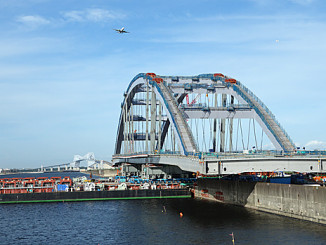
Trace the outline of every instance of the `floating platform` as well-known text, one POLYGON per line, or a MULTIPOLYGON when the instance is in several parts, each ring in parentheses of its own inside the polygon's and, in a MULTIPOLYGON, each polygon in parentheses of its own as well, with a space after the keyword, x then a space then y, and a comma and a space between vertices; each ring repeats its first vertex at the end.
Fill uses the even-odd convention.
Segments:
POLYGON ((55 192, 33 193, 2 194, 0 194, 0 204, 23 203, 31 203, 54 202, 62 202, 85 201, 97 201, 112 200, 135 199, 147 199, 170 198, 190 198, 192 193, 187 189, 160 189, 158 190, 144 189, 142 190, 125 190, 103 191, 87 191, 65 192, 55 192))

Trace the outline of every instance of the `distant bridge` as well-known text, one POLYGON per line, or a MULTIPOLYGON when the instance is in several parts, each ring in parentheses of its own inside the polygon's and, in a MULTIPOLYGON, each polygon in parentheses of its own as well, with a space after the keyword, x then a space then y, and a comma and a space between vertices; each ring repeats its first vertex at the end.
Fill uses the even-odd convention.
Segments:
POLYGON ((42 167, 37 170, 41 172, 48 171, 70 171, 68 170, 79 171, 80 169, 82 160, 83 161, 87 161, 87 169, 103 169, 103 164, 109 164, 109 162, 101 160, 96 160, 93 152, 90 152, 83 156, 79 155, 74 155, 73 161, 68 163, 63 163, 45 166, 40 166, 42 167))
POLYGON ((315 152, 308 156, 296 154, 297 150, 292 140, 264 103, 252 92, 239 81, 219 73, 194 76, 159 76, 153 73, 140 73, 132 80, 124 94, 119 121, 113 163, 117 165, 127 163, 135 165, 153 164, 158 166, 163 165, 176 166, 184 171, 201 173, 207 175, 229 174, 247 172, 294 171, 299 172, 324 172, 326 168, 325 163, 325 152, 315 152), (273 145, 273 151, 266 151, 265 145, 273 145))

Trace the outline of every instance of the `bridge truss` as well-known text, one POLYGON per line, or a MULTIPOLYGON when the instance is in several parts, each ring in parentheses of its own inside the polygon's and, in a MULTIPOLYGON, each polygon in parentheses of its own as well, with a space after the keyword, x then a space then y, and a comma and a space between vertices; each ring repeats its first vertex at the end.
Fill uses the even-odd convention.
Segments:
MULTIPOLYGON (((119 120, 116 142, 114 159, 119 159, 126 162, 138 162, 131 158, 144 154, 157 155, 170 154, 184 156, 197 156, 203 153, 218 156, 229 154, 257 152, 263 152, 266 148, 287 153, 295 151, 295 145, 289 136, 266 105, 252 92, 239 81, 219 73, 213 74, 203 74, 195 76, 158 76, 153 73, 140 73, 132 80, 124 94, 124 99, 121 105, 121 114, 119 120)), ((185 168, 190 171, 210 172, 207 168, 185 168)), ((206 160, 212 165, 214 161, 206 160)), ((156 158, 155 163, 161 163, 156 158)), ((141 159, 139 163, 145 162, 141 159)), ((216 165, 213 169, 218 169, 216 165)))

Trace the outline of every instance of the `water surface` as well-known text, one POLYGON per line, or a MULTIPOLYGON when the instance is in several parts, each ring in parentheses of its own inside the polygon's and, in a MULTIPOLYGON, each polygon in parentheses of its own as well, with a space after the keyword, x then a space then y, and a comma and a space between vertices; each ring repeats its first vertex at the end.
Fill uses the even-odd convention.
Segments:
POLYGON ((150 200, 128 200, 110 201, 57 203, 23 204, 10 204, 0 205, 0 244, 132 244, 232 244, 230 233, 234 233, 237 244, 326 244, 326 226, 313 223, 250 210, 240 207, 226 205, 222 204, 191 199, 152 199, 150 200), (184 214, 180 219, 180 212, 184 214))

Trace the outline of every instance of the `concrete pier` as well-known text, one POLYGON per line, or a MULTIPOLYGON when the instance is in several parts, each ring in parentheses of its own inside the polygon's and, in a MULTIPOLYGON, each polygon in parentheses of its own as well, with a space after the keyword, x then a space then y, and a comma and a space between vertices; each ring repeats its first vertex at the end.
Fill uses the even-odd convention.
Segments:
POLYGON ((198 184, 195 188, 194 194, 195 198, 207 199, 225 203, 238 205, 262 211, 290 217, 306 220, 322 224, 326 224, 326 187, 318 186, 309 186, 286 184, 279 184, 259 182, 246 182, 215 179, 214 178, 208 179, 203 178, 198 180, 198 184))

